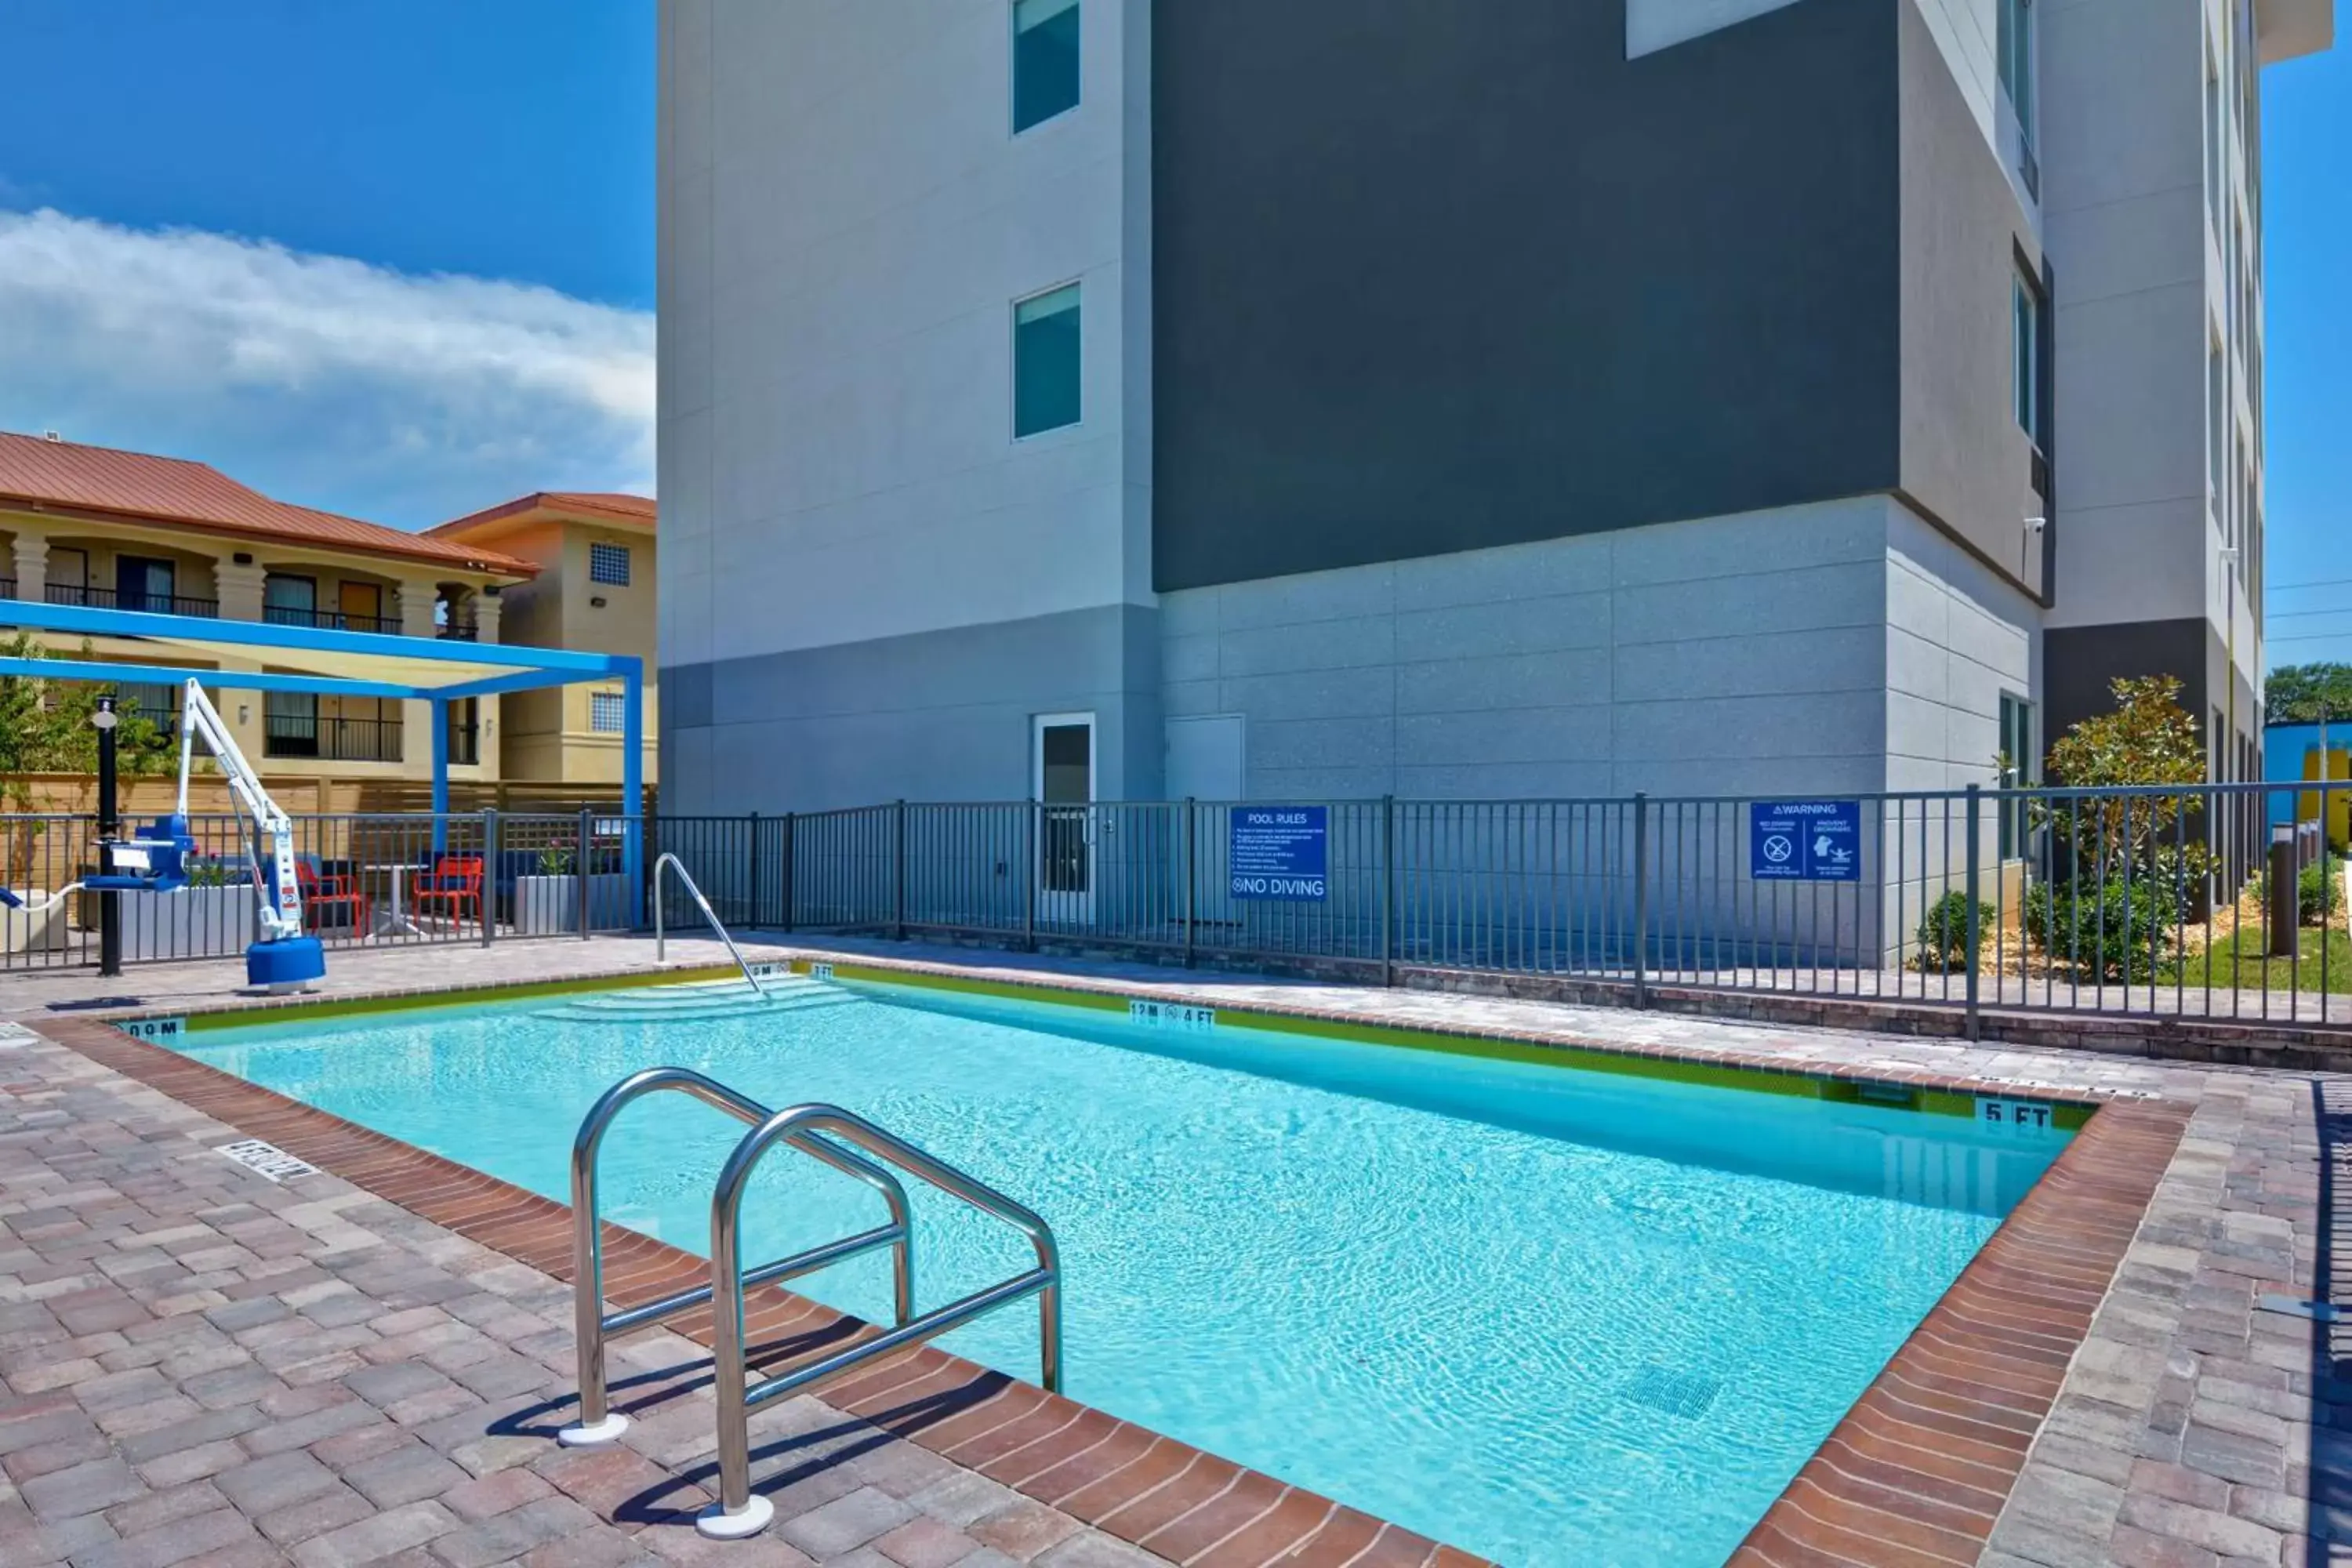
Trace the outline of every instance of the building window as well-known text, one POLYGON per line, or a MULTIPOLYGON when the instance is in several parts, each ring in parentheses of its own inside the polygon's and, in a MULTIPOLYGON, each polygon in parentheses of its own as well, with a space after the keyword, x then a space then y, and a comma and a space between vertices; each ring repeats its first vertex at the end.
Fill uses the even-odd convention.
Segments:
POLYGON ((2209 505, 2216 528, 2225 528, 2222 487, 2224 469, 2224 423, 2226 405, 2223 352, 2218 340, 2210 336, 2209 328, 2208 396, 2208 422, 2209 505))
POLYGON ((2035 143, 2034 87, 2033 0, 1999 0, 1997 48, 2000 82, 2017 118, 2024 145, 2030 148, 2035 143))
POLYGON ((176 568, 171 560, 119 554, 116 558, 116 607, 123 610, 173 613, 176 597, 176 568))
POLYGON ((1017 438, 1078 423, 1080 416, 1080 288, 1074 284, 1018 302, 1014 308, 1014 434, 1017 438))
MULTIPOLYGON (((2015 790, 2030 788, 2040 783, 2034 704, 2023 698, 2003 692, 2000 704, 2000 789, 2015 790)), ((2005 860, 2023 855, 2030 830, 2029 803, 2021 799, 2005 803, 2000 814, 2000 856, 2005 860)))
POLYGON ((447 761, 454 765, 477 765, 480 760, 479 699, 466 698, 449 701, 445 706, 445 730, 447 761))
POLYGON ((1013 89, 1015 134, 1075 108, 1080 100, 1079 0, 1013 0, 1013 89))
POLYGON ((590 694, 590 728, 592 732, 618 734, 625 731, 625 696, 623 692, 596 691, 590 694))
POLYGON ((2040 371, 2043 351, 2043 305, 2038 288, 2020 268, 2013 280, 2013 357, 2012 371, 2014 410, 2018 424, 2038 447, 2044 445, 2040 371))
POLYGON ((2206 58, 2205 115, 2206 207, 2208 218, 2217 240, 2221 231, 2220 176, 2221 166, 2221 115, 2218 73, 2209 51, 2206 58))
POLYGON ((300 626, 316 625, 317 580, 310 576, 271 573, 265 577, 264 620, 268 623, 300 626))
POLYGON ((316 757, 321 755, 318 697, 313 693, 271 691, 264 694, 264 755, 273 757, 316 757))
POLYGON ((124 682, 114 687, 118 710, 128 710, 135 716, 152 721, 163 737, 175 739, 178 734, 179 716, 185 688, 180 685, 124 682))
POLYGON ((630 551, 626 546, 604 542, 592 542, 589 548, 589 576, 593 583, 617 585, 628 585, 630 582, 630 551))

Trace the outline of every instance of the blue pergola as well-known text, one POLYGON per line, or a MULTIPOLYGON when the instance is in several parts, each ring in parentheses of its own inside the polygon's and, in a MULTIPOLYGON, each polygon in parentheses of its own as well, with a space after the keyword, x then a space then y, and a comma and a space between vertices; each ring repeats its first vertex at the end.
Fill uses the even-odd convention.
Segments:
POLYGON ((643 667, 635 656, 330 629, 0 599, 0 626, 120 639, 183 657, 264 658, 282 666, 310 667, 261 671, 55 656, 35 658, 0 658, 0 675, 98 682, 177 684, 194 677, 209 688, 427 701, 432 707, 432 802, 436 819, 448 814, 448 703, 468 698, 616 679, 624 685, 623 775, 624 851, 634 924, 642 920, 643 667))

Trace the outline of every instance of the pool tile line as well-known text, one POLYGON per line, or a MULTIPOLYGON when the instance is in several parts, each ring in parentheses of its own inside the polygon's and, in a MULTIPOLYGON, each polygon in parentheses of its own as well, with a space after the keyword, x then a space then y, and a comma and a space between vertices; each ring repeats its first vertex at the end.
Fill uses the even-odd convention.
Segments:
MULTIPOLYGON (((835 978, 855 982, 930 984, 942 990, 1046 1003, 1066 1001, 1092 1009, 1132 998, 1210 1009, 1224 1024, 1281 1031, 1303 1023, 1318 1027, 1296 1031, 1369 1044, 1446 1051, 1452 1041, 1499 1047, 1526 1047, 1625 1062, 1657 1062, 1721 1069, 1790 1084, 1807 1080, 1893 1087, 1961 1097, 2029 1100, 2077 1110, 2151 1097, 2137 1092, 2094 1086, 1982 1079, 1916 1068, 1821 1061, 1797 1065, 1757 1051, 1632 1043, 1556 1030, 1456 1027, 1421 1018, 1244 1000, 1158 981, 1097 980, 1064 974, 1005 976, 1003 971, 976 975, 944 964, 866 954, 839 955, 794 948, 793 971, 805 974, 813 963, 829 964, 835 978)), ((1559 1066, 1615 1071, 1615 1063, 1573 1060, 1559 1066)), ((1731 1085, 1752 1092, 1762 1085, 1731 1085)), ((1509 1059, 1532 1059, 1514 1051, 1509 1059)))
MULTIPOLYGON (((1233 999, 1157 980, 1095 980, 1080 976, 996 971, 974 972, 930 962, 794 946, 774 949, 797 974, 821 963, 850 980, 931 984, 961 993, 1113 1010, 1133 997, 1210 1009, 1241 1027, 1285 1029, 1368 1044, 1441 1051, 1488 1046, 1508 1059, 1531 1060, 1524 1047, 1593 1058, 1544 1064, 1587 1070, 1642 1072, 1642 1064, 1657 1063, 1725 1071, 1764 1081, 1722 1085, 1749 1092, 1803 1092, 1789 1086, 1809 1082, 1897 1088, 1957 1097, 2025 1099, 2080 1112, 2111 1100, 2148 1097, 2140 1092, 2085 1085, 1981 1079, 1893 1065, 1809 1061, 1799 1066, 1760 1052, 1609 1040, 1569 1031, 1515 1028, 1508 1033, 1409 1017, 1233 999)), ((601 990, 724 979, 735 972, 727 966, 699 963, 666 969, 623 968, 588 971, 559 980, 484 981, 452 989, 412 985, 374 988, 326 997, 237 995, 207 1005, 91 1010, 76 1017, 114 1024, 165 1017, 184 1017, 198 1030, 251 1019, 265 1024, 362 1016, 425 1005, 462 1006, 601 990)))
MULTIPOLYGON (((1158 1535, 1199 1559, 1204 1568, 1475 1568, 1484 1561, 1154 1433, 1147 1454, 1170 1456, 1166 1467, 1120 1466, 1053 1498, 1039 1495, 1057 1464, 1028 1475, 1020 1452, 1088 1417, 1114 1418, 925 1344, 818 1392, 823 1401, 1145 1550, 1167 1554, 1147 1539, 1158 1535), (1295 1498, 1317 1514, 1314 1528, 1277 1542, 1278 1528, 1253 1538, 1267 1542, 1263 1557, 1229 1547, 1295 1498), (1244 1477, 1268 1507, 1236 1517, 1230 1498, 1244 1477), (968 1446, 991 1457, 959 1462, 949 1450, 968 1446), (894 1370, 902 1374, 858 1393, 861 1384, 894 1370), (986 1444, 1000 1428, 1019 1442, 986 1444)), ((349 1121, 88 1017, 47 1018, 35 1026, 47 1037, 247 1135, 260 1138, 422 1217, 569 1284, 572 1275, 571 1215, 568 1206, 349 1121)), ((709 1266, 690 1253, 607 1222, 604 1227, 607 1299, 625 1305, 705 1281, 709 1266)), ((831 1333, 842 1341, 879 1331, 868 1324, 772 1285, 746 1292, 745 1341, 756 1348, 831 1333)), ((707 1348, 711 1322, 706 1307, 663 1326, 707 1348)))

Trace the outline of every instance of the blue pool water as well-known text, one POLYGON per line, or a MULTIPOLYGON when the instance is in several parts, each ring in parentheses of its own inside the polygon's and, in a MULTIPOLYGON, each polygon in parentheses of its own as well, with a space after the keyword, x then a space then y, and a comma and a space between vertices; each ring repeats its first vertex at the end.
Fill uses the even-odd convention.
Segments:
MULTIPOLYGON (((796 981, 788 1005, 744 1014, 678 990, 254 1026, 185 1037, 192 1057, 556 1198, 566 1196, 570 1132, 599 1092, 639 1067, 687 1065, 772 1104, 831 1100, 877 1121, 1041 1211, 1057 1229, 1066 1273, 1066 1389, 1077 1399, 1506 1563, 1668 1567, 1720 1563, 2063 1145, 1982 1130, 1962 1119, 1221 1026, 1192 1033, 1129 1023, 1124 1016, 962 995, 796 981)), ((740 1125, 674 1095, 633 1107, 604 1143, 607 1214, 704 1252, 709 1189, 740 1125)), ((746 1203, 746 1258, 762 1259, 877 1222, 870 1191, 783 1150, 765 1164, 746 1203)), ((934 1306, 1026 1267, 1018 1235, 916 1184, 919 1308, 934 1306)), ((1017 1308, 950 1335, 943 1345, 1024 1378, 1036 1376, 1034 1312, 1017 1308)), ((887 1317, 887 1262, 876 1255, 795 1287, 867 1318, 887 1317)))

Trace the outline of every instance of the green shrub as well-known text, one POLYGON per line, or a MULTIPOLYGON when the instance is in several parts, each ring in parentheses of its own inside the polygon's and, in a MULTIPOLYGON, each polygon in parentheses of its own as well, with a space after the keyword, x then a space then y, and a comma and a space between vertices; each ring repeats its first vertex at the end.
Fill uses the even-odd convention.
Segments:
MULTIPOLYGON (((1916 931, 1919 969, 1927 973, 1952 973, 1966 970, 1969 955, 1969 901, 1965 892, 1953 889, 1927 910, 1916 931)), ((1975 908, 1979 936, 1992 930, 1997 914, 1991 905, 1979 901, 1975 908)))
POLYGON ((2305 926, 2326 926, 2329 913, 2342 906, 2343 899, 2342 888, 2344 863, 2339 857, 2328 852, 2301 872, 2297 886, 2298 921, 2305 926))
POLYGON ((2022 909, 2027 932, 2053 962, 2070 963, 2087 975, 2112 981, 2148 981, 2179 954, 2182 919, 2179 890, 2167 879, 2134 879, 2128 885, 2120 877, 2100 884, 2089 882, 2034 887, 2022 909))

